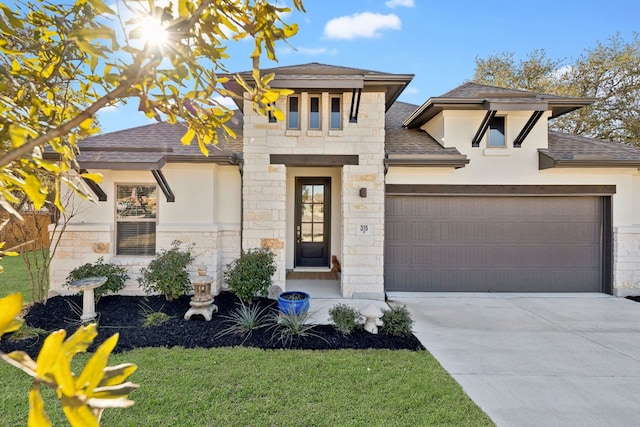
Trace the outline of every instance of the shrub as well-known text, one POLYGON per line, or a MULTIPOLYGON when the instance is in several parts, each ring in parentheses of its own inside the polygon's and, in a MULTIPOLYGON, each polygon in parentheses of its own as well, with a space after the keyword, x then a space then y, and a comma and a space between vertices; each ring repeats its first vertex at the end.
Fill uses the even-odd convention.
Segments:
POLYGON ((360 315, 358 311, 353 307, 340 303, 333 306, 329 311, 330 318, 334 325, 335 329, 345 335, 349 334, 358 327, 361 326, 360 315))
POLYGON ((387 310, 386 310, 381 318, 383 325, 383 331, 387 334, 399 336, 404 335, 412 335, 412 326, 414 322, 406 306, 397 306, 387 310))
POLYGON ((173 317, 159 310, 155 311, 152 307, 147 304, 141 302, 140 307, 140 312, 144 319, 143 323, 143 327, 147 328, 159 325, 173 317))
POLYGON ((256 249, 244 252, 236 259, 227 265, 227 269, 224 274, 225 280, 232 292, 236 294, 242 301, 249 303, 257 296, 266 296, 269 288, 272 283, 272 277, 276 270, 275 259, 274 253, 269 249, 256 249))
POLYGON ((249 337, 253 331, 268 326, 271 322, 267 314, 269 307, 261 307, 257 304, 251 305, 247 305, 242 301, 231 314, 224 316, 224 324, 228 325, 216 335, 218 337, 230 334, 242 334, 246 335, 245 339, 249 337))
POLYGON ((316 326, 308 322, 311 317, 308 313, 293 314, 275 314, 275 321, 272 327, 272 340, 278 340, 285 346, 289 346, 295 337, 305 337, 309 336, 323 338, 319 334, 313 331, 316 326))
POLYGON ((124 288, 125 282, 129 277, 125 267, 110 263, 104 263, 104 258, 100 257, 95 263, 88 263, 76 268, 70 272, 67 278, 67 284, 83 278, 101 276, 107 277, 107 281, 101 286, 95 289, 94 293, 96 300, 109 292, 116 293, 124 288))
POLYGON ((150 262, 149 266, 141 269, 138 281, 147 294, 158 293, 165 296, 168 301, 172 300, 188 293, 191 289, 191 283, 189 275, 186 269, 195 259, 191 252, 193 248, 193 244, 187 246, 185 251, 180 250, 181 241, 172 241, 171 249, 162 251, 156 254, 156 257, 150 262))

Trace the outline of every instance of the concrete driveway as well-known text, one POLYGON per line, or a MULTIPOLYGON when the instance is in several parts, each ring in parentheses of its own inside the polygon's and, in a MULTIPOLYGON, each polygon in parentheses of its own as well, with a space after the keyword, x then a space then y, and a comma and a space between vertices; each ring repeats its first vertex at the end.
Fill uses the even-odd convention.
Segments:
POLYGON ((415 319, 414 331, 423 344, 458 382, 469 396, 485 411, 498 426, 640 426, 640 303, 601 294, 520 295, 516 294, 427 294, 389 293, 389 300, 407 306, 415 319))

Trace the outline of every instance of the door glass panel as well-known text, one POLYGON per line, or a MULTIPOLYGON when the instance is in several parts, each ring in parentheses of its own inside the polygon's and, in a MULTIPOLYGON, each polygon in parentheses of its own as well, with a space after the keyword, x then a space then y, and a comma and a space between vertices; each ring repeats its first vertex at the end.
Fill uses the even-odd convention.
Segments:
POLYGON ((323 223, 324 221, 324 205, 322 204, 314 204, 313 207, 313 221, 323 223))
POLYGON ((313 217, 312 216, 312 212, 314 208, 314 205, 310 203, 303 203, 301 207, 301 221, 304 222, 311 222, 313 217))
POLYGON ((301 241, 304 242, 312 242, 313 240, 313 235, 312 230, 313 224, 311 223, 305 223, 301 224, 301 241))
POLYGON ((323 242, 324 238, 324 224, 322 223, 315 223, 313 227, 313 234, 312 239, 313 237, 313 242, 323 242))
POLYGON ((301 187, 301 199, 302 203, 308 203, 312 201, 313 193, 313 186, 309 185, 304 185, 302 186, 301 187))
POLYGON ((318 203, 323 203, 324 201, 324 186, 322 185, 314 185, 313 188, 313 202, 318 203))

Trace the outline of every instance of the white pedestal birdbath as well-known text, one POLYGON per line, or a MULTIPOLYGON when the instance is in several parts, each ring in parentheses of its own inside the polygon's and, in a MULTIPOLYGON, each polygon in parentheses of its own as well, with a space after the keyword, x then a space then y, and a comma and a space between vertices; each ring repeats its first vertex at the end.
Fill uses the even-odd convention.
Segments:
POLYGON ((191 300, 190 303, 191 308, 185 313, 184 318, 186 320, 190 320, 191 316, 195 314, 201 314, 209 322, 212 318, 213 313, 218 311, 217 307, 213 302, 213 297, 211 293, 211 285, 213 281, 212 277, 206 275, 207 270, 205 266, 198 268, 198 276, 193 280, 194 290, 194 295, 191 300))
POLYGON ((96 319, 94 289, 104 284, 109 279, 103 276, 89 277, 77 280, 69 284, 68 287, 83 292, 83 311, 80 319, 83 323, 96 319))
POLYGON ((377 306, 373 304, 369 304, 363 308, 360 313, 366 320, 364 325, 364 329, 369 332, 373 334, 377 334, 378 332, 377 321, 383 314, 382 310, 377 306))

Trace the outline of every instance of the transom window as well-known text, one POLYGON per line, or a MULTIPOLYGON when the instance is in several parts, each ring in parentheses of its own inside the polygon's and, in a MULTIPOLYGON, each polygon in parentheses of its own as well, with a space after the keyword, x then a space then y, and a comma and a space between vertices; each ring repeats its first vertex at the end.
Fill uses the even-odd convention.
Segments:
POLYGON ((330 129, 336 130, 337 129, 342 129, 342 98, 339 96, 332 96, 330 99, 330 109, 331 107, 330 116, 330 129))
POLYGON ((321 121, 320 96, 309 96, 309 129, 316 129, 316 130, 321 128, 321 121))
POLYGON ((497 116, 492 119, 490 125, 489 134, 489 138, 488 147, 506 147, 505 128, 505 116, 497 116))
POLYGON ((128 184, 126 185, 116 185, 116 255, 126 255, 141 256, 154 255, 156 251, 156 229, 157 207, 157 186, 152 184, 128 184))
POLYGON ((300 129, 300 117, 299 112, 300 100, 299 96, 291 96, 288 98, 287 117, 287 129, 300 129))

